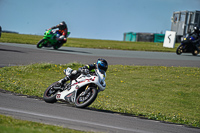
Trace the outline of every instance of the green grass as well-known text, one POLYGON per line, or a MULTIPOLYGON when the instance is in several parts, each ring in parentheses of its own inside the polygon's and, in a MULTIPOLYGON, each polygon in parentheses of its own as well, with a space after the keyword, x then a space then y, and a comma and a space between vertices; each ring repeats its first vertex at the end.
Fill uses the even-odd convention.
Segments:
MULTIPOLYGON (((200 77, 200 68, 190 67, 175 67, 153 66, 132 66, 114 65, 110 65, 106 77, 107 86, 105 90, 99 94, 96 100, 90 107, 96 109, 114 111, 112 112, 124 113, 137 116, 144 117, 151 119, 182 124, 184 124, 196 127, 200 127, 200 89, 199 85, 200 77)), ((17 66, 0 68, 0 88, 18 93, 42 97, 44 90, 52 83, 64 77, 63 69, 70 67, 76 69, 84 65, 75 63, 63 65, 50 64, 46 63, 47 64, 35 64, 24 66, 17 66)))
MULTIPOLYGON (((163 43, 145 42, 134 42, 120 41, 102 40, 88 39, 72 38, 68 38, 68 41, 62 46, 74 47, 91 48, 110 49, 130 50, 143 51, 150 51, 169 52, 175 52, 177 47, 180 44, 175 44, 175 48, 171 49, 172 48, 167 48, 163 47, 163 43)), ((0 42, 17 43, 28 44, 32 44, 36 45, 43 37, 42 36, 34 35, 15 34, 13 33, 2 33, 2 35, 0 39, 0 42)))
POLYGON ((64 128, 59 126, 55 126, 49 125, 33 122, 21 120, 15 119, 9 116, 0 115, 0 132, 3 133, 39 133, 37 132, 46 133, 82 133, 84 132, 80 131, 64 128))

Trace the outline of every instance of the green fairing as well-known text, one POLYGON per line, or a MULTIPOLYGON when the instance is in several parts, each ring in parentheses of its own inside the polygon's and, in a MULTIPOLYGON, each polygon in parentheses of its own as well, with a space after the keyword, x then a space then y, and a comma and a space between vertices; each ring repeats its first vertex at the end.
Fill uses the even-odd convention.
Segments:
POLYGON ((49 30, 44 33, 44 35, 43 39, 47 40, 44 42, 44 44, 49 43, 51 45, 55 45, 57 42, 56 37, 56 33, 52 33, 52 29, 49 30))

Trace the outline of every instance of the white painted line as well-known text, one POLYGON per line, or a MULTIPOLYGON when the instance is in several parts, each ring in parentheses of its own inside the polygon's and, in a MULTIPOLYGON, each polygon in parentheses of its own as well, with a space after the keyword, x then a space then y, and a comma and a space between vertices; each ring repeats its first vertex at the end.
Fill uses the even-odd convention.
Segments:
POLYGON ((132 129, 128 128, 119 127, 108 125, 103 124, 99 123, 92 122, 79 120, 67 118, 60 117, 58 116, 54 116, 43 114, 31 112, 24 111, 15 109, 12 109, 0 107, 0 110, 12 112, 26 114, 36 116, 50 118, 61 120, 75 122, 79 123, 92 125, 96 126, 100 126, 103 127, 116 129, 120 130, 129 131, 137 133, 149 133, 151 132, 136 129, 132 129))

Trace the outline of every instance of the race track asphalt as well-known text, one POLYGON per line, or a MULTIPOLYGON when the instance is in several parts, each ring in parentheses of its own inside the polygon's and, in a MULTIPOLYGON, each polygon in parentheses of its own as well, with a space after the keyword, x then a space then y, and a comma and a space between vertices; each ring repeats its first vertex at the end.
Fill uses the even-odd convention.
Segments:
POLYGON ((200 67, 200 55, 194 56, 190 53, 185 53, 181 55, 176 55, 175 53, 153 52, 136 51, 118 50, 95 49, 87 48, 82 48, 62 47, 56 51, 51 48, 47 48, 37 49, 35 45, 17 44, 4 43, 0 43, 0 67, 6 66, 21 65, 25 65, 33 63, 40 63, 45 62, 59 64, 64 64, 73 62, 77 62, 85 64, 94 63, 99 58, 104 58, 108 61, 109 65, 119 64, 124 65, 131 65, 154 66, 171 66, 192 67, 200 67))

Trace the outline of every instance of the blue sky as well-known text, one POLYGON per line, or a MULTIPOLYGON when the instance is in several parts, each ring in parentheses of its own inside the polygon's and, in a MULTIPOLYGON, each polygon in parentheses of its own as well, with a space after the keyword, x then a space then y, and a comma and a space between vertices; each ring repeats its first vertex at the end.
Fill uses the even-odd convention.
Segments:
POLYGON ((0 0, 0 25, 3 30, 8 30, 18 32, 22 34, 33 34, 42 35, 45 31, 47 29, 59 23, 64 20, 68 24, 68 28, 71 33, 70 37, 77 38, 99 39, 108 40, 123 40, 123 33, 128 32, 136 32, 157 33, 164 32, 171 29, 171 18, 174 11, 183 11, 187 10, 189 11, 200 10, 200 0, 0 0))

